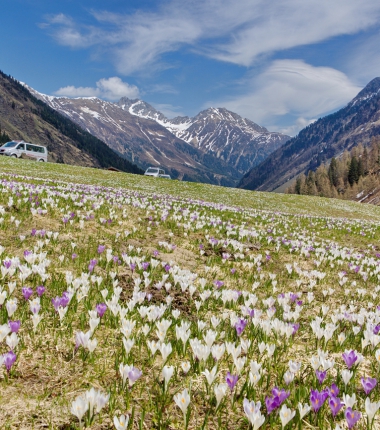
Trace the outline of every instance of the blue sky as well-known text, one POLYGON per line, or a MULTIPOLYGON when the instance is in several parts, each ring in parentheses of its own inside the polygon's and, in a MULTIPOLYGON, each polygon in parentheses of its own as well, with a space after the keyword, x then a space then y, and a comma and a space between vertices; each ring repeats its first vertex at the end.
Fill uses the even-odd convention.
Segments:
POLYGON ((95 96, 114 102, 123 96, 146 100, 170 117, 178 115, 194 115, 208 106, 225 107, 270 129, 293 135, 312 121, 344 106, 372 79, 380 75, 380 2, 375 0, 258 0, 169 0, 165 1, 135 0, 60 0, 3 0, 0 4, 1 27, 0 56, 0 69, 46 95, 95 96))

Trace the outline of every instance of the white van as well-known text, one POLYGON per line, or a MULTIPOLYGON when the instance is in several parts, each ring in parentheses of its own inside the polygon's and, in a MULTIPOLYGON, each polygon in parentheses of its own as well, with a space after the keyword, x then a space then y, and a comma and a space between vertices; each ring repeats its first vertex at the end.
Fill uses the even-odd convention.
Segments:
POLYGON ((42 162, 47 162, 47 149, 46 147, 25 142, 23 141, 11 141, 6 143, 0 147, 0 155, 3 155, 20 158, 22 154, 24 154, 31 158, 35 159, 42 162))
POLYGON ((165 175, 165 171, 163 169, 156 167, 150 167, 145 171, 144 175, 156 177, 158 177, 162 175, 165 175))

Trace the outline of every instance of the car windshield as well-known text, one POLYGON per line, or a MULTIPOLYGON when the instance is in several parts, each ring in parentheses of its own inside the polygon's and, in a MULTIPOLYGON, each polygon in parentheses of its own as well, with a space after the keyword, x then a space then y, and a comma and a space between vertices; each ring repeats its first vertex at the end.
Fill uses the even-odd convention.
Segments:
POLYGON ((147 173, 156 173, 158 172, 158 168, 148 168, 146 172, 147 173))
POLYGON ((8 142, 3 145, 3 147, 8 148, 15 147, 18 143, 19 142, 12 141, 10 142, 8 142))

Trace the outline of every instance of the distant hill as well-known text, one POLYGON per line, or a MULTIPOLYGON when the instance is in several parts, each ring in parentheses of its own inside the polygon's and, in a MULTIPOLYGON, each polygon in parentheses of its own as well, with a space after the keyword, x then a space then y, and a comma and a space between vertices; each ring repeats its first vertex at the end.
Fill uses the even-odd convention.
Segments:
POLYGON ((50 107, 30 93, 27 88, 16 80, 0 71, 0 119, 1 135, 6 134, 10 139, 23 140, 37 144, 42 144, 48 148, 49 161, 92 167, 103 168, 113 167, 119 170, 132 173, 143 173, 140 168, 119 155, 111 149, 103 142, 86 131, 73 122, 50 107))
POLYGON ((314 170, 324 162, 336 156, 358 144, 368 145, 372 137, 380 135, 380 78, 375 78, 345 107, 335 113, 322 118, 305 128, 295 137, 286 142, 283 146, 272 153, 267 159, 243 176, 238 186, 246 189, 268 191, 272 191, 291 180, 301 173, 306 173, 310 170, 314 170))

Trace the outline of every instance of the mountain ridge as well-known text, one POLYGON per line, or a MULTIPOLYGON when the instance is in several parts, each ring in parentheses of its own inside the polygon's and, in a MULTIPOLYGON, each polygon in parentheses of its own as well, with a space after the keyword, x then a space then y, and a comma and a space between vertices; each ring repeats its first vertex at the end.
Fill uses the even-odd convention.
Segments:
POLYGON ((320 119, 301 130, 299 134, 288 141, 280 148, 276 150, 265 160, 244 175, 237 186, 241 188, 264 191, 272 191, 295 179, 300 173, 306 173, 310 170, 316 169, 320 164, 345 151, 350 149, 357 143, 369 144, 372 137, 380 134, 380 78, 374 78, 346 106, 334 113, 320 119))

